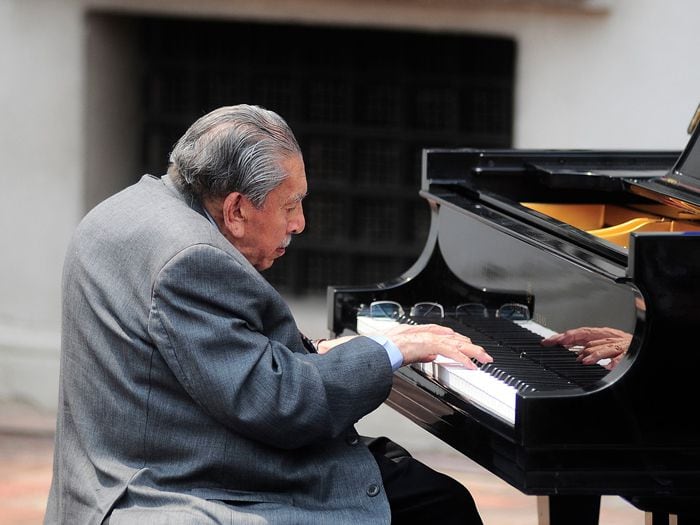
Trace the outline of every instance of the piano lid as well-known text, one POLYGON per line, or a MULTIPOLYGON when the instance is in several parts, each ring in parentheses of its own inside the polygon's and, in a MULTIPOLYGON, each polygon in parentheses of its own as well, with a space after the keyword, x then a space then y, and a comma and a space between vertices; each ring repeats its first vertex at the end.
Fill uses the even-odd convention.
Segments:
POLYGON ((689 129, 693 131, 690 140, 670 173, 661 179, 668 184, 675 185, 695 193, 700 193, 700 140, 698 140, 700 133, 700 126, 697 125, 697 120, 700 115, 700 105, 692 122, 689 129))
MULTIPOLYGON (((582 206, 593 203, 629 206, 645 213, 677 220, 700 222, 700 126, 695 125, 690 139, 683 152, 615 151, 598 151, 574 150, 563 153, 555 150, 484 150, 466 149, 446 151, 444 160, 440 150, 427 151, 422 190, 439 194, 441 187, 464 192, 513 214, 522 215, 517 202, 532 210, 541 211, 542 206, 527 203, 542 203, 551 211, 553 203, 582 206), (454 162, 455 155, 461 157, 461 161, 454 162)), ((596 243, 595 250, 605 250, 605 254, 617 258, 617 254, 609 254, 605 243, 596 243)), ((643 231, 657 231, 654 227, 645 225, 643 231)), ((556 214, 542 212, 550 217, 561 220, 556 214)), ((675 229, 667 231, 677 231, 668 219, 665 224, 675 229)), ((582 229, 597 231, 595 227, 582 229)), ((528 212, 528 221, 534 217, 528 212)), ((690 229, 697 230, 697 224, 690 229)))
POLYGON ((460 207, 463 201, 478 202, 490 209, 559 238, 626 268, 631 232, 700 232, 700 130, 698 126, 684 152, 674 151, 512 150, 461 148, 450 149, 434 148, 424 150, 421 196, 460 207), (681 186, 677 181, 683 176, 691 181, 681 186))
POLYGON ((685 201, 689 205, 694 206, 696 212, 700 215, 700 128, 697 124, 700 117, 700 104, 689 126, 689 130, 692 134, 685 148, 670 171, 658 179, 651 181, 640 181, 637 185, 641 188, 654 191, 658 191, 675 200, 685 201))
POLYGON ((633 192, 664 204, 671 204, 690 215, 700 217, 700 126, 696 125, 700 117, 700 105, 689 129, 693 132, 685 148, 670 169, 649 164, 639 168, 622 167, 612 164, 581 168, 577 166, 562 166, 555 161, 549 162, 545 159, 532 163, 530 169, 540 174, 541 180, 550 187, 558 189, 575 188, 579 191, 587 189, 605 191, 615 191, 627 186, 633 192))

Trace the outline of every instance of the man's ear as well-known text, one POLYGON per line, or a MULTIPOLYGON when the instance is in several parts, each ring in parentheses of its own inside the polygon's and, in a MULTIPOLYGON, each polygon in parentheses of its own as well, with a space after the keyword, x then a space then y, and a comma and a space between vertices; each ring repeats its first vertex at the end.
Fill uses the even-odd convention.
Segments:
POLYGON ((240 192, 231 192, 225 197, 222 208, 224 225, 227 232, 235 238, 241 238, 245 232, 245 226, 247 215, 247 205, 251 204, 240 192))

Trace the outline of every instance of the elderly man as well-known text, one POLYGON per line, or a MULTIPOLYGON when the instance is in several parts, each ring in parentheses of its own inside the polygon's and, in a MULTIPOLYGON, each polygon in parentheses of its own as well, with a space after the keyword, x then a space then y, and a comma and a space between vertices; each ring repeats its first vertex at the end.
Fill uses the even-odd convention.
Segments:
POLYGON ((292 237, 305 229, 302 202, 308 191, 301 151, 290 129, 277 114, 254 106, 242 105, 218 109, 196 121, 173 148, 168 176, 148 176, 97 206, 81 221, 69 246, 64 269, 61 380, 53 479, 45 523, 178 524, 226 523, 261 524, 481 523, 472 498, 462 486, 416 461, 387 439, 365 440, 352 427, 357 420, 377 407, 389 395, 393 371, 403 364, 430 361, 439 353, 473 366, 470 357, 486 363, 491 359, 482 349, 448 329, 436 326, 403 326, 383 338, 349 337, 325 342, 315 349, 300 333, 286 303, 259 273, 284 254, 292 237))

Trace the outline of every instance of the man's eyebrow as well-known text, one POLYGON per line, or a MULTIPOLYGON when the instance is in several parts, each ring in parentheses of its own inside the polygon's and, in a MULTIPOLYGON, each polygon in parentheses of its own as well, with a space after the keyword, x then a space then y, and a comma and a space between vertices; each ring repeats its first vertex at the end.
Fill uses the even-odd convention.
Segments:
POLYGON ((300 202, 308 196, 308 192, 304 192, 306 193, 299 193, 290 198, 291 199, 287 202, 300 202))

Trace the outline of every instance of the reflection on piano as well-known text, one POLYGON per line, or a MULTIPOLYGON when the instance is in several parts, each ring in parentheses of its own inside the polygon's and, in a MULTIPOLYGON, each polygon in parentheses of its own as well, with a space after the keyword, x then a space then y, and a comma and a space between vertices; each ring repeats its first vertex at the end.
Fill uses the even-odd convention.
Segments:
POLYGON ((395 322, 435 322, 447 324, 486 348, 495 361, 472 372, 443 359, 427 364, 404 367, 397 372, 388 404, 526 494, 541 495, 542 513, 552 523, 597 523, 600 495, 621 495, 662 524, 673 513, 685 524, 700 514, 700 422, 693 414, 700 357, 696 342, 700 318, 700 184, 698 127, 684 152, 632 152, 517 150, 436 149, 424 150, 421 194, 432 208, 431 228, 423 254, 405 274, 390 281, 364 286, 337 286, 328 288, 329 328, 333 333, 382 331, 395 322), (546 335, 579 326, 610 326, 634 334, 627 356, 611 371, 597 365, 582 366, 569 349, 543 347, 538 343, 546 335), (498 315, 503 305, 516 305, 525 316, 498 315), (382 318, 381 309, 394 304, 382 318))

